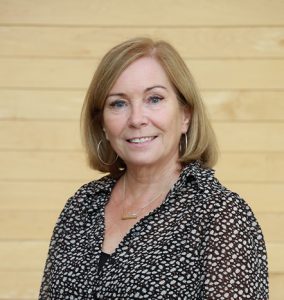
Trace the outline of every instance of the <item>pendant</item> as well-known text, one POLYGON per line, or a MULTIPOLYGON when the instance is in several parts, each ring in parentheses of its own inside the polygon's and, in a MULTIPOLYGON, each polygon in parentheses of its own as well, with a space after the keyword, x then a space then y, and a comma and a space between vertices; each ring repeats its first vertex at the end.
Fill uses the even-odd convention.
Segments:
POLYGON ((137 214, 133 213, 129 213, 129 214, 121 216, 121 220, 124 220, 137 219, 137 214))

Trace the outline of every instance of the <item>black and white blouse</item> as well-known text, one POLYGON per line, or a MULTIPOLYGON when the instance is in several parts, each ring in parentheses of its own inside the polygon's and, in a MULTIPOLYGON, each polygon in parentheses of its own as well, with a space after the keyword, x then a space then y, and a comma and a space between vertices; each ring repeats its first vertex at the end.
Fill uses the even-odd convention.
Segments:
POLYGON ((243 299, 264 300, 268 299, 268 275, 266 249, 261 230, 253 213, 247 204, 236 194, 223 187, 214 176, 214 172, 209 169, 204 169, 198 161, 187 165, 162 204, 134 225, 113 253, 98 271, 101 254, 101 248, 104 236, 104 208, 109 199, 116 180, 108 176, 84 185, 69 199, 58 220, 53 233, 43 278, 39 299, 65 300, 110 299, 178 299, 203 300, 243 299))

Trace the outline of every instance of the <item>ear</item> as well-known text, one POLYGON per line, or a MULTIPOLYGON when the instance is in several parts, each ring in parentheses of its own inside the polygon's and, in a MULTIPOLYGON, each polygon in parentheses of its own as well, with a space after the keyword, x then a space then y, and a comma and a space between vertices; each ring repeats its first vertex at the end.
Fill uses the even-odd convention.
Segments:
POLYGON ((182 117, 182 133, 186 133, 188 130, 190 124, 191 118, 191 109, 188 107, 183 107, 182 110, 183 110, 182 117))

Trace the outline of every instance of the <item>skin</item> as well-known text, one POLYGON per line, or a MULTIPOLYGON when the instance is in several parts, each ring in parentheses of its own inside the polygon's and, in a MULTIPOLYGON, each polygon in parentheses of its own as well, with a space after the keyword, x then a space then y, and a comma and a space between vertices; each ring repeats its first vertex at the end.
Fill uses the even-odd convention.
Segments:
POLYGON ((130 228, 143 217, 161 204, 168 191, 178 178, 181 167, 178 161, 179 153, 179 143, 181 135, 187 132, 190 120, 190 112, 179 104, 174 90, 164 70, 154 57, 144 57, 137 60, 124 70, 114 85, 109 94, 105 104, 103 116, 105 135, 118 155, 124 160, 127 166, 125 196, 123 186, 123 179, 119 180, 114 189, 105 211, 105 237, 102 250, 108 253, 113 252, 130 228), (148 204, 139 214, 138 220, 121 220, 122 211, 136 211, 148 204), (152 198, 156 201, 151 202, 152 198))

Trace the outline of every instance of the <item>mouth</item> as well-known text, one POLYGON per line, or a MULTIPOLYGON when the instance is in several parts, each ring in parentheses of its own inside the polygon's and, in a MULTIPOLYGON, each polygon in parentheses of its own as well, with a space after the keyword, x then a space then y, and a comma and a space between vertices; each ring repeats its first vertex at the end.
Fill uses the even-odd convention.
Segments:
POLYGON ((137 137, 129 139, 127 139, 127 142, 135 144, 141 144, 149 142, 155 139, 158 136, 151 136, 147 137, 137 137))

